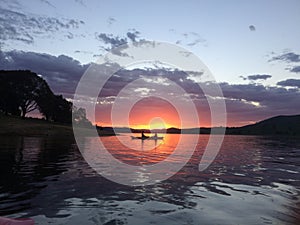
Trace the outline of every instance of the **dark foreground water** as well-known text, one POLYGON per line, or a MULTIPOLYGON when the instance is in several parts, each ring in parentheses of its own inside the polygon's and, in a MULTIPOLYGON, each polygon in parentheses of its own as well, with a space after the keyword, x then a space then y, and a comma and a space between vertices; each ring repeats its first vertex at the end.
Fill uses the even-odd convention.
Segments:
MULTIPOLYGON (((86 225, 95 224, 138 224, 246 224, 300 224, 300 139, 280 137, 226 136, 221 151, 211 166, 203 172, 198 172, 198 164, 209 136, 202 135, 192 159, 177 174, 165 181, 149 186, 136 187, 124 186, 110 181, 97 174, 84 160, 73 139, 64 137, 0 137, 0 216, 15 217, 29 217, 34 218, 37 224, 86 225)), ((146 141, 131 140, 129 136, 120 136, 125 141, 132 142, 144 152, 130 151, 120 144, 115 137, 106 137, 100 138, 115 156, 125 162, 135 165, 142 163, 155 163, 165 158, 172 152, 178 141, 178 135, 167 135, 164 141, 156 149, 148 150, 154 142, 146 141)), ((84 139, 89 149, 97 138, 84 139)), ((189 147, 189 135, 181 135, 187 139, 185 148, 189 147)), ((124 175, 127 171, 120 171, 120 176, 124 175)))

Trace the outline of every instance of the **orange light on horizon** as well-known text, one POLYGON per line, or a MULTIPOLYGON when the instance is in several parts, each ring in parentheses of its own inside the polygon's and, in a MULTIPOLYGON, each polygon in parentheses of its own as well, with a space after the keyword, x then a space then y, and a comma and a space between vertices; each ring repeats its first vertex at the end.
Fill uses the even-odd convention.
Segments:
POLYGON ((180 127, 181 122, 177 111, 174 106, 165 100, 155 97, 151 97, 149 98, 145 98, 137 102, 132 108, 129 115, 129 123, 130 127, 137 129, 163 129, 173 127, 180 127))
POLYGON ((197 108, 199 122, 197 123, 188 120, 182 121, 175 107, 169 102, 161 98, 155 97, 146 97, 135 103, 126 119, 127 115, 124 114, 124 118, 118 122, 114 121, 112 124, 111 112, 112 114, 112 105, 103 105, 97 106, 95 116, 97 125, 104 127, 128 127, 136 129, 150 129, 150 124, 153 129, 169 128, 173 127, 183 129, 181 128, 211 127, 211 115, 209 109, 207 109, 206 105, 197 108), (155 118, 159 118, 164 122, 154 122, 153 119, 155 118))

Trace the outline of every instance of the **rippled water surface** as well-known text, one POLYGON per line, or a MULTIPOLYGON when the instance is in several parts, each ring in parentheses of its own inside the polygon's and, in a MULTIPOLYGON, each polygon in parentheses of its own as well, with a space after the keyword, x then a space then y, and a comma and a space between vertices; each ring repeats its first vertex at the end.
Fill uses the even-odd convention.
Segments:
MULTIPOLYGON (((138 224, 277 224, 300 224, 300 140, 296 138, 277 137, 241 136, 226 136, 220 152, 214 162, 203 172, 198 172, 198 165, 208 140, 208 135, 201 135, 195 151, 192 157, 185 166, 169 179, 149 186, 130 187, 115 183, 99 175, 86 163, 78 149, 73 138, 63 137, 0 137, 0 215, 10 217, 33 217, 37 224, 85 225, 96 224, 138 224)), ((101 140, 115 158, 132 166, 153 165, 167 159, 179 142, 180 135, 167 134, 163 142, 132 140, 128 134, 116 137, 102 137, 101 140), (134 151, 125 145, 134 146, 134 151)), ((181 135, 182 141, 179 147, 183 154, 177 154, 174 160, 180 160, 184 158, 185 150, 191 148, 191 140, 196 137, 192 135, 181 135)), ((82 140, 87 151, 92 157, 98 157, 97 152, 93 150, 100 138, 90 137, 82 140)), ((118 176, 123 177, 128 176, 128 171, 118 171, 118 176)), ((166 169, 160 173, 169 173, 166 169)))

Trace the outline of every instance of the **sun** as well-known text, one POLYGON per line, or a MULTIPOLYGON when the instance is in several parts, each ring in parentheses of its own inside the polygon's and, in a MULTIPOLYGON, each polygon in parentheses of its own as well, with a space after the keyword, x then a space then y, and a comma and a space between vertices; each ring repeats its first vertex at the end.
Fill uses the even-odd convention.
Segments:
POLYGON ((152 119, 151 119, 149 123, 149 128, 150 130, 161 129, 166 129, 166 125, 165 121, 161 118, 160 117, 156 117, 152 119))

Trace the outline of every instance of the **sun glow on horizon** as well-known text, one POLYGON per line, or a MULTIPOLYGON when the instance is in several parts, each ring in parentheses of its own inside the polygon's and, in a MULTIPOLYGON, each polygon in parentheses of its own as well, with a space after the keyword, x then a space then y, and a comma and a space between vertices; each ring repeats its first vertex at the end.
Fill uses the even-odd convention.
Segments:
POLYGON ((152 98, 145 98, 137 102, 132 108, 129 115, 129 126, 136 129, 148 129, 152 130, 157 129, 166 129, 172 127, 180 127, 181 123, 180 118, 176 109, 174 106, 165 100, 159 98, 155 98, 151 97, 152 98))

